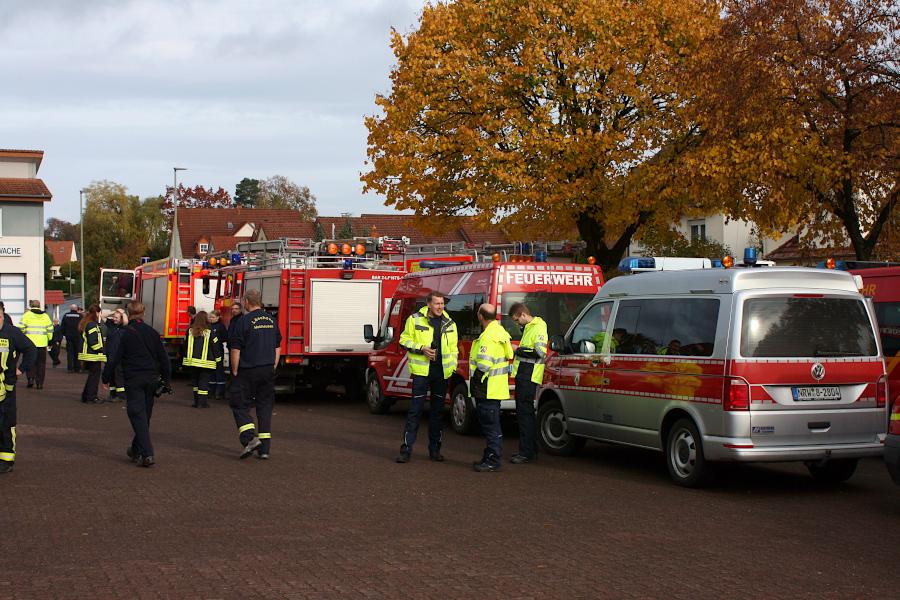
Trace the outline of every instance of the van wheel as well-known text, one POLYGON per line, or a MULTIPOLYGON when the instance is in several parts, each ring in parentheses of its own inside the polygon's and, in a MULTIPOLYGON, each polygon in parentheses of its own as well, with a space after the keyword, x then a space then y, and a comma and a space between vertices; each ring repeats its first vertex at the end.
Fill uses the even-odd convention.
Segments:
POLYGON ((670 476, 676 484, 686 487, 699 487, 709 482, 712 475, 711 465, 706 461, 703 451, 701 437, 695 424, 691 419, 683 418, 676 421, 669 432, 666 444, 666 462, 670 476))
POLYGON ((369 409, 372 414, 386 414, 389 410, 390 404, 385 398, 379 381, 377 375, 369 373, 366 390, 366 399, 369 409))
POLYGON ((858 459, 830 459, 832 460, 806 461, 805 464, 813 478, 818 481, 825 483, 841 483, 850 479, 854 473, 857 467, 858 459))
POLYGON ((466 383, 460 383, 453 387, 451 402, 451 425, 455 432, 464 435, 468 435, 475 432, 476 422, 476 411, 474 406, 468 395, 468 389, 466 383))
POLYGON ((570 435, 567 430, 565 413, 559 400, 553 398, 540 406, 538 414, 539 438, 541 445, 549 454, 565 456, 571 456, 583 448, 585 443, 584 439, 570 435))

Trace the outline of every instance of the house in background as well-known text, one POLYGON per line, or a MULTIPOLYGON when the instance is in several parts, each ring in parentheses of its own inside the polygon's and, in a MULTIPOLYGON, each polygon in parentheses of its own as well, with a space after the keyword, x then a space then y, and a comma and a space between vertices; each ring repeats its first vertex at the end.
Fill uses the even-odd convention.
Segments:
POLYGON ((7 314, 17 323, 25 311, 28 299, 44 299, 44 204, 53 198, 42 179, 36 178, 43 159, 43 151, 33 150, 0 149, 0 299, 4 302, 7 314))
POLYGON ((53 261, 51 268, 51 279, 57 279, 68 275, 61 272, 61 266, 72 262, 76 262, 77 258, 74 241, 45 241, 46 252, 52 257, 53 261))

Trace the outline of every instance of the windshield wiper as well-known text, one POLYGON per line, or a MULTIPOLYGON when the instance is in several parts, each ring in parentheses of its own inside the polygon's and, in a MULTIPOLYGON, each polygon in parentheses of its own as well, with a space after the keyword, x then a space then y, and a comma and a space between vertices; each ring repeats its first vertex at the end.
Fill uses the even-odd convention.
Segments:
POLYGON ((865 356, 863 353, 857 352, 826 351, 821 350, 817 350, 814 352, 814 356, 836 357, 855 356, 865 356))

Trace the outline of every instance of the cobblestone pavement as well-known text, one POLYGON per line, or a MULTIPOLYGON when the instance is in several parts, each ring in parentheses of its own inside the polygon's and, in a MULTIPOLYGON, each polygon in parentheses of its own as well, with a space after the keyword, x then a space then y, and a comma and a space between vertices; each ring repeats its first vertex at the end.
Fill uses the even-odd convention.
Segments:
MULTIPOLYGON (((710 490, 684 490, 670 484, 659 454, 592 443, 577 458, 542 457, 536 465, 505 465, 500 473, 475 474, 469 465, 480 455, 481 439, 445 434, 446 463, 430 463, 421 437, 409 465, 394 464, 403 422, 401 409, 380 417, 369 415, 364 405, 335 398, 287 400, 276 405, 272 461, 241 460, 232 414, 222 402, 207 410, 190 408, 189 389, 179 380, 176 395, 158 402, 152 426, 158 466, 148 470, 135 467, 123 455, 131 434, 123 404, 83 405, 77 400, 84 377, 50 370, 44 391, 19 389, 19 457, 14 472, 0 478, 0 599, 80 598, 638 598, 896 597, 900 584, 900 488, 893 485, 880 461, 865 461, 848 485, 829 487, 816 484, 800 464, 731 467, 710 490)), ((507 457, 515 450, 515 426, 505 427, 507 457)))

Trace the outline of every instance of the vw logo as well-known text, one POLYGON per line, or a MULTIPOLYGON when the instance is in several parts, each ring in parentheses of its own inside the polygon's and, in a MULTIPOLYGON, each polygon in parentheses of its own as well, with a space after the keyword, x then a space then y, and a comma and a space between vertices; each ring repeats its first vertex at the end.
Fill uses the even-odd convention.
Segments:
POLYGON ((820 363, 815 363, 811 369, 811 374, 813 378, 817 381, 822 380, 825 374, 825 367, 820 363))

